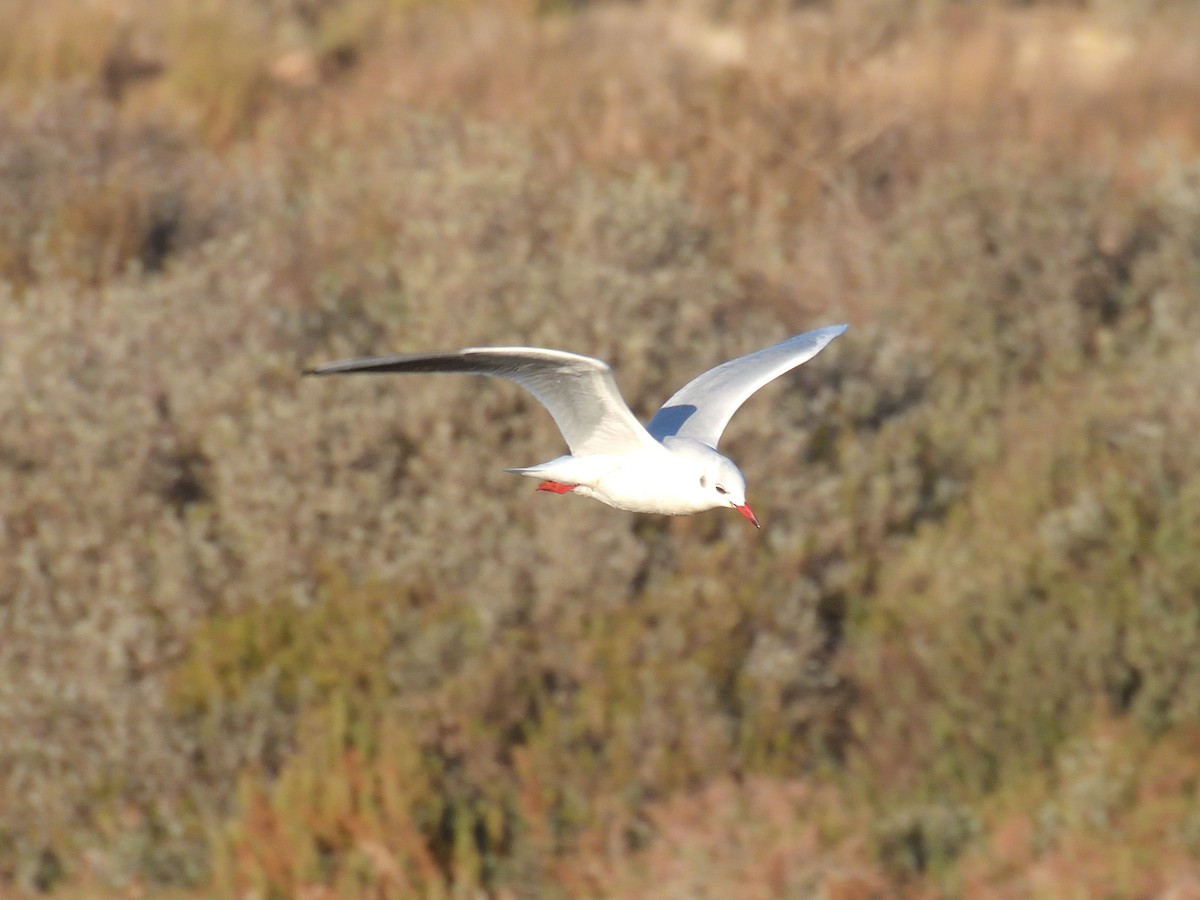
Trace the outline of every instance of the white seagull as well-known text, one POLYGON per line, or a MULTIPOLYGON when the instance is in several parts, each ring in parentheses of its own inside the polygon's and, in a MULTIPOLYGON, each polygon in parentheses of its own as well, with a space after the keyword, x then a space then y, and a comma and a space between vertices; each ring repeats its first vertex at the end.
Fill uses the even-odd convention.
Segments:
POLYGON ((804 333, 762 350, 731 360, 696 377, 672 396, 643 428, 622 398, 609 366, 601 360, 558 350, 523 347, 484 347, 445 352, 349 359, 304 370, 305 375, 357 373, 466 373, 509 379, 527 390, 550 412, 571 452, 539 465, 505 471, 542 480, 537 489, 591 497, 616 508, 638 512, 674 515, 690 514, 718 507, 733 507, 758 528, 759 523, 746 501, 744 476, 736 465, 716 450, 722 432, 737 409, 762 386, 807 361, 847 329, 846 325, 833 325, 804 333))

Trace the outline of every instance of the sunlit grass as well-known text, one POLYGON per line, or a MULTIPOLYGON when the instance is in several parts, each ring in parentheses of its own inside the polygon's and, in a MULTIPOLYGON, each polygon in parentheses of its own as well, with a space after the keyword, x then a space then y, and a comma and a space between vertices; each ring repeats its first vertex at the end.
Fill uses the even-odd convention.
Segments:
POLYGON ((101 81, 111 48, 121 32, 120 15, 103 3, 80 3, 69 0, 13 0, 0 7, 0 84, 6 90, 29 95, 50 82, 75 79, 101 81))

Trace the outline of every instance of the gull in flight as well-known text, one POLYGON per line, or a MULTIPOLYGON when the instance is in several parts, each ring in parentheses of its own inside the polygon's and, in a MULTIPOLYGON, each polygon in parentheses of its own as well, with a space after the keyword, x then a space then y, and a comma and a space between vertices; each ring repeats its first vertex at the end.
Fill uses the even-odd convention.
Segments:
POLYGON ((812 358, 848 327, 844 324, 813 330, 720 365, 696 377, 674 394, 643 428, 623 400, 609 366, 601 360, 558 350, 521 347, 484 347, 445 352, 349 359, 305 370, 306 376, 357 373, 465 373, 509 379, 527 390, 550 412, 571 452, 541 464, 507 471, 541 480, 537 490, 589 496, 618 509, 678 516, 720 507, 734 508, 758 528, 758 520, 747 504, 745 479, 738 467, 716 449, 723 431, 736 410, 761 387, 812 358))

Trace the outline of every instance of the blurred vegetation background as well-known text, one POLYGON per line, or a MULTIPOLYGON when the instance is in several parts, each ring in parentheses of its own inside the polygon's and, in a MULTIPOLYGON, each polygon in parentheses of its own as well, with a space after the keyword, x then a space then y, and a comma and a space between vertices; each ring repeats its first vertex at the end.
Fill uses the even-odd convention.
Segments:
POLYGON ((0 895, 206 897, 1200 897, 1200 170, 1200 12, 1192 0, 905 0, 499 0, 7 0, 0 20, 0 895), (764 390, 734 419, 726 448, 746 472, 761 534, 734 515, 661 520, 540 494, 500 471, 560 452, 552 421, 519 389, 468 379, 299 381, 301 366, 343 355, 506 343, 558 346, 608 359, 639 415, 710 365, 814 326, 846 320, 853 329, 810 365, 764 390))

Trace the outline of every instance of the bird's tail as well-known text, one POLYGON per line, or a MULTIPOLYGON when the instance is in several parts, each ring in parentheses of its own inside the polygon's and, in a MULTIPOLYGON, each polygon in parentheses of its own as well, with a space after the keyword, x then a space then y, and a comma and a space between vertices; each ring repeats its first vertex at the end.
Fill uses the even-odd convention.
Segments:
POLYGON ((520 468, 504 469, 507 473, 514 475, 526 475, 530 478, 542 478, 538 473, 539 466, 530 466, 526 468, 520 468))
POLYGON ((543 478, 547 476, 547 468, 544 464, 528 467, 520 467, 506 468, 504 471, 508 473, 518 475, 535 478, 543 478))
POLYGON ((579 462, 576 458, 566 455, 533 466, 510 468, 504 470, 509 473, 534 478, 554 480, 566 482, 573 482, 577 480, 580 473, 578 471, 579 462))

